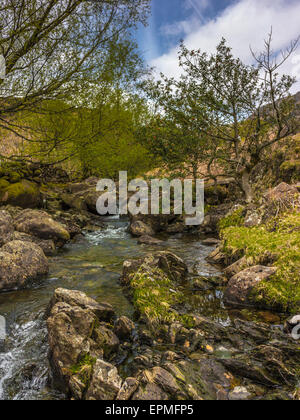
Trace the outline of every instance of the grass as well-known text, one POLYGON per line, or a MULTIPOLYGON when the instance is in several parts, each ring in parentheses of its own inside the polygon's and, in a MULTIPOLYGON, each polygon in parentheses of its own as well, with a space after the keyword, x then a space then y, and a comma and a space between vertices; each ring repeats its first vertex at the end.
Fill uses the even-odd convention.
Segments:
POLYGON ((84 385, 88 386, 92 375, 93 369, 94 366, 96 362, 96 358, 91 357, 89 354, 84 354, 86 355, 82 356, 77 364, 71 367, 71 371, 72 375, 77 375, 81 381, 84 385))
POLYGON ((229 255, 233 255, 236 251, 241 250, 247 258, 251 258, 254 264, 259 262, 264 255, 271 255, 275 260, 274 266, 278 268, 277 272, 270 280, 260 283, 254 290, 252 294, 252 298, 255 302, 260 304, 289 312, 297 312, 300 307, 300 213, 284 214, 281 218, 272 220, 266 225, 250 228, 239 226, 224 227, 221 231, 221 235, 224 242, 224 251, 229 255))
POLYGON ((179 290, 174 287, 174 282, 161 270, 157 268, 147 272, 143 266, 142 266, 132 279, 131 286, 134 292, 133 297, 134 306, 142 316, 145 316, 149 325, 154 328, 160 325, 172 323, 178 321, 184 325, 189 327, 193 327, 193 318, 188 315, 182 315, 178 313, 174 307, 180 304, 184 301, 184 296, 179 290))

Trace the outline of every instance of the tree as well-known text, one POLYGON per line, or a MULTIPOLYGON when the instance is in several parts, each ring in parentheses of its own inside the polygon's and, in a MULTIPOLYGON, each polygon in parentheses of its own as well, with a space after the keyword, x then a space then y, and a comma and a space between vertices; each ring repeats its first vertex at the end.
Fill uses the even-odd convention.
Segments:
MULTIPOLYGON (((16 120, 20 113, 34 113, 41 112, 42 103, 56 99, 64 100, 77 91, 79 83, 95 81, 102 69, 108 62, 112 44, 117 45, 123 39, 129 38, 131 29, 139 22, 145 22, 149 8, 149 0, 2 0, 0 7, 0 53, 4 56, 6 63, 6 78, 0 81, 0 128, 15 135, 28 142, 33 141, 28 133, 30 128, 16 120)), ((45 152, 49 144, 48 139, 41 139, 40 143, 45 142, 45 152)), ((10 156, 11 160, 19 156, 10 156)))
POLYGON ((152 118, 140 133, 141 140, 160 160, 165 169, 171 171, 174 177, 187 177, 191 176, 196 179, 203 175, 202 168, 208 146, 209 138, 204 129, 207 125, 207 118, 206 107, 204 103, 198 101, 194 102, 189 100, 189 89, 184 79, 177 81, 173 78, 169 79, 161 74, 161 79, 157 82, 150 80, 146 81, 143 85, 148 97, 154 105, 154 110, 152 118))
MULTIPOLYGON (((253 53, 257 66, 248 66, 234 57, 232 51, 227 45, 224 39, 220 43, 215 54, 209 55, 200 51, 189 51, 182 43, 179 61, 185 72, 181 82, 186 84, 186 101, 196 104, 205 103, 206 109, 207 125, 202 129, 211 138, 208 164, 208 168, 215 164, 223 170, 217 176, 232 177, 243 192, 247 201, 251 202, 253 198, 253 188, 251 184, 251 177, 256 167, 264 161, 272 146, 293 134, 297 132, 297 121, 295 117, 295 102, 290 94, 290 90, 296 80, 288 75, 279 76, 278 71, 296 49, 298 45, 298 39, 292 42, 288 49, 277 55, 272 49, 272 32, 265 42, 265 51, 259 55, 253 53)), ((216 177, 209 169, 208 174, 212 179, 216 177)))

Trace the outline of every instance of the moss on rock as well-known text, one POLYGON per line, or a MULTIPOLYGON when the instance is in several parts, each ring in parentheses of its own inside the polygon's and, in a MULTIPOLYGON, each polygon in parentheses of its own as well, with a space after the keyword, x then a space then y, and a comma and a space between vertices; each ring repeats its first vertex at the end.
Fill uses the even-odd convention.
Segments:
MULTIPOLYGON (((38 207, 41 203, 41 197, 39 188, 37 184, 25 180, 21 180, 23 181, 14 184, 10 184, 2 189, 1 200, 2 204, 7 204, 24 208, 33 208, 38 207)), ((1 182, 5 185, 5 183, 1 182)))
POLYGON ((298 312, 300 307, 300 214, 298 212, 283 215, 280 219, 274 220, 265 225, 258 227, 248 228, 240 226, 226 227, 220 232, 223 240, 223 247, 222 251, 229 255, 235 254, 238 251, 243 253, 246 258, 251 258, 254 265, 259 263, 264 257, 270 256, 272 260, 272 265, 278 268, 276 273, 271 280, 264 281, 254 288, 251 298, 254 304, 263 307, 268 307, 289 312, 298 312))

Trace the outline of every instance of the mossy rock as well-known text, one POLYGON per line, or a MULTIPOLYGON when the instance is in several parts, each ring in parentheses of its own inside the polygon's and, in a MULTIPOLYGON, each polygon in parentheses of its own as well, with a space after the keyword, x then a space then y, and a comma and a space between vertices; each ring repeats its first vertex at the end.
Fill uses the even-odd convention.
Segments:
MULTIPOLYGON (((41 202, 41 196, 39 188, 35 183, 25 180, 21 180, 23 181, 13 184, 6 185, 2 191, 0 188, 0 203, 3 205, 7 205, 7 204, 24 208, 35 208, 40 206, 41 202)), ((6 184, 2 181, 3 185, 6 184)))

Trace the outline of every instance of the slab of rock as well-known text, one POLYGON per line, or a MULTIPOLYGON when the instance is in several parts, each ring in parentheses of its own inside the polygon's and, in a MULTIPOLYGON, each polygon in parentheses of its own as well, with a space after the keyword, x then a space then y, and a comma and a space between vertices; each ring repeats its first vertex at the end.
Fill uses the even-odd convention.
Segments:
POLYGON ((155 234, 154 230, 149 226, 144 223, 145 222, 139 221, 135 221, 135 222, 131 224, 129 230, 132 235, 136 237, 149 236, 151 237, 152 236, 155 234))
POLYGON ((237 274, 249 267, 250 264, 249 263, 246 257, 244 257, 242 258, 228 267, 226 268, 224 272, 227 278, 230 279, 237 274))
POLYGON ((0 247, 4 245, 6 243, 12 240, 14 230, 13 221, 12 217, 11 216, 8 212, 4 211, 0 211, 0 247))
POLYGON ((12 241, 3 246, 0 251, 0 291, 4 291, 20 289, 28 285, 29 282, 36 280, 47 274, 49 270, 49 266, 48 261, 42 249, 37 245, 33 243, 18 241, 12 241))
POLYGON ((241 401, 248 400, 251 396, 251 395, 245 387, 235 387, 229 394, 229 400, 232 401, 241 401))
POLYGON ((158 386, 154 384, 150 383, 149 383, 144 387, 139 387, 138 391, 133 396, 132 400, 149 401, 167 401, 169 398, 167 394, 158 386))
POLYGON ((16 217, 14 221, 16 230, 27 234, 32 235, 40 239, 47 240, 53 240, 57 246, 62 246, 71 239, 69 233, 64 226, 57 222, 52 219, 49 214, 43 211, 33 210, 25 210, 16 217))
POLYGON ((147 235, 143 235, 145 236, 141 236, 138 240, 138 243, 141 244, 152 245, 156 246, 161 244, 164 242, 162 241, 147 235))
POLYGON ((249 296, 252 291, 254 287, 261 283, 262 281, 270 279, 276 272, 278 268, 274 267, 256 266, 244 270, 236 275, 230 280, 227 288, 225 292, 224 299, 227 304, 232 304, 247 305, 251 304, 249 296))

